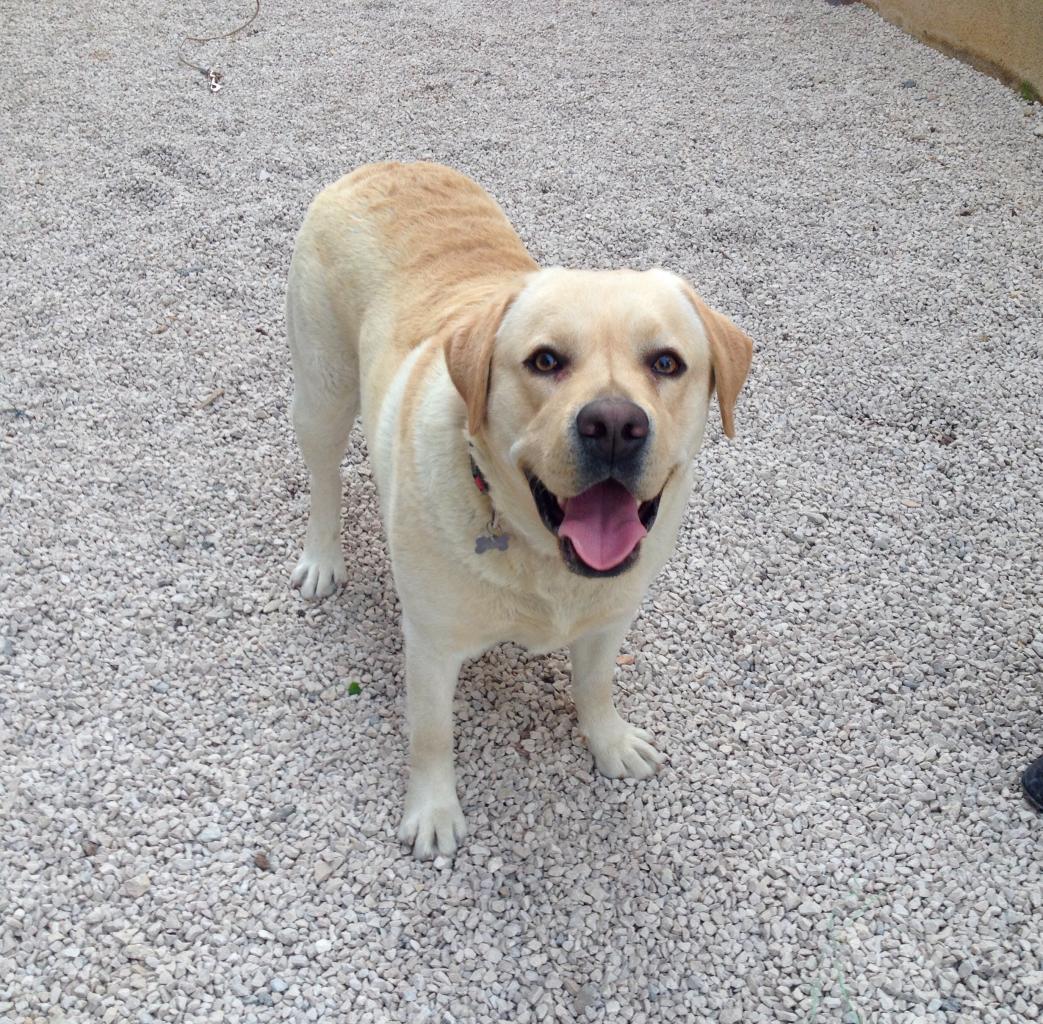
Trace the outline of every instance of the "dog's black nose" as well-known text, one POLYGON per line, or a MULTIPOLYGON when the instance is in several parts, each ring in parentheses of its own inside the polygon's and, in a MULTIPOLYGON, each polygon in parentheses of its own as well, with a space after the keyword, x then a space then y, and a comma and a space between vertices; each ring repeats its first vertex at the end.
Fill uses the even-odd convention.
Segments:
POLYGON ((649 431, 648 417, 640 406, 624 398, 602 398, 589 403, 580 410, 576 419, 576 426, 582 449, 604 462, 610 464, 619 464, 635 458, 645 444, 649 431))

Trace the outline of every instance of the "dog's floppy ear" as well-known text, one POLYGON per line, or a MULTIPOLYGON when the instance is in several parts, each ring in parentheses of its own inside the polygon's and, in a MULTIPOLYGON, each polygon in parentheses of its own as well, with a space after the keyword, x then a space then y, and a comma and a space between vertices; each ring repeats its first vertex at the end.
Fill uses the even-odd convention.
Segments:
POLYGON ((444 348, 447 367, 452 381, 467 406, 468 433, 475 435, 485 421, 495 340, 503 319, 522 286, 520 280, 494 293, 449 328, 444 348))
POLYGON ((686 282, 683 289, 703 324, 709 343, 712 358, 711 391, 716 388, 724 433, 731 439, 735 434, 733 415, 735 403, 748 374, 752 359, 753 345, 751 339, 727 317, 709 308, 686 282))

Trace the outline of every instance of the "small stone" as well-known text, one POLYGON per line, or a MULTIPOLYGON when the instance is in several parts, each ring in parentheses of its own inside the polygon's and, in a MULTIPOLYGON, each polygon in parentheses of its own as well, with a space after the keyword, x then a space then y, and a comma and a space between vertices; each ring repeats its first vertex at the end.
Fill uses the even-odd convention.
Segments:
POLYGON ((271 869, 271 864, 268 855, 262 851, 257 851, 253 857, 253 862, 255 866, 262 870, 267 871, 271 869))
POLYGON ((125 894, 135 898, 144 895, 150 887, 151 881, 147 875, 141 875, 132 877, 124 882, 123 891, 125 894))
POLYGON ((271 980, 270 987, 273 992, 281 993, 287 991, 289 986, 284 980, 278 977, 276 977, 271 980))
POLYGON ((326 881, 340 865, 340 861, 327 862, 323 860, 319 860, 314 867, 313 874, 315 881, 320 882, 326 881))
POLYGON ((607 892, 596 880, 592 879, 586 883, 584 887, 586 892, 596 904, 600 904, 606 902, 608 898, 607 892))
POLYGON ((333 946, 332 942, 326 939, 320 939, 315 942, 314 948, 317 955, 324 955, 328 953, 332 950, 333 946))
POLYGON ((600 995, 596 987, 589 983, 580 987, 579 991, 575 995, 574 1005, 577 1013, 582 1014, 590 1007, 592 1007, 599 1001, 600 995))
POLYGON ((221 838, 222 832, 221 827, 214 822, 204 827, 197 837, 197 841, 203 843, 209 843, 214 842, 221 838))
POLYGON ((90 839, 85 839, 81 841, 81 848, 85 856, 92 857, 96 855, 100 849, 100 845, 97 841, 90 839))

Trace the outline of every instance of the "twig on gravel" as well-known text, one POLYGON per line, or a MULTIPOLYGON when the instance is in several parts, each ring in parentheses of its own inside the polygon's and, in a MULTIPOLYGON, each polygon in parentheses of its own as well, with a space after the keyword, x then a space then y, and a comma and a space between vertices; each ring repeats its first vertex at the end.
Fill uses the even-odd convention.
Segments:
POLYGON ((220 398, 224 396, 224 389, 220 387, 210 393, 197 404, 197 408, 207 408, 213 404, 220 398))

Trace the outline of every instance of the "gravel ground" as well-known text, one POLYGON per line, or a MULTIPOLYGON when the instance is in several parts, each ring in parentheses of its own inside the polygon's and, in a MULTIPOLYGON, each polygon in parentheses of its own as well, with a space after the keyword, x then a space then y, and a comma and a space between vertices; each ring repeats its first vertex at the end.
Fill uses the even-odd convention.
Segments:
POLYGON ((1017 771, 1043 749, 1041 600, 1043 115, 997 83, 910 40, 861 6, 743 0, 660 3, 467 3, 269 3, 243 38, 191 49, 227 74, 217 95, 173 59, 179 34, 221 32, 249 13, 249 3, 31 5, 3 0, 2 453, 0 540, 0 1020, 7 1022, 322 1022, 619 1021, 973 1023, 1043 1019, 1041 821, 1018 796, 1017 771), (397 609, 361 437, 346 459, 348 586, 333 599, 306 607, 286 585, 306 525, 305 475, 286 420, 290 379, 281 310, 292 237, 314 192, 356 164, 385 157, 441 159, 475 175, 500 199, 538 260, 576 265, 664 265, 686 274, 758 341, 733 445, 712 427, 676 557, 650 594, 619 668, 624 712, 659 735, 671 761, 650 784, 600 779, 575 734, 565 659, 499 648, 465 670, 458 700, 460 791, 472 834, 455 863, 416 864, 393 838, 406 779, 397 609))

